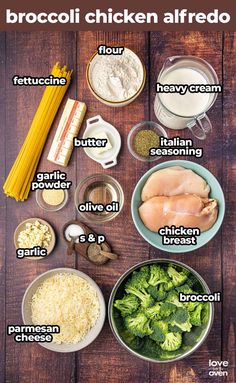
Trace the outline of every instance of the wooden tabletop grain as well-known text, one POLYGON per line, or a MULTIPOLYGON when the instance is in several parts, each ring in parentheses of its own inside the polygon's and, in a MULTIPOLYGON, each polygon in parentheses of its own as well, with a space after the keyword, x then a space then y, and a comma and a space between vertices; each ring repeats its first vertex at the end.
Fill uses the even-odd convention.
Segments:
MULTIPOLYGON (((55 62, 65 63, 74 70, 73 81, 66 96, 86 102, 88 109, 87 118, 98 114, 117 127, 122 137, 122 148, 117 166, 106 171, 86 156, 83 150, 74 149, 73 156, 67 169, 68 179, 73 181, 69 204, 62 211, 51 213, 44 212, 37 206, 33 192, 24 204, 1 196, 0 316, 0 343, 1 347, 0 370, 0 382, 15 383, 193 383, 221 382, 235 383, 235 298, 236 214, 235 205, 236 195, 236 159, 235 155, 236 121, 235 101, 236 95, 236 34, 216 32, 160 32, 144 33, 62 32, 0 33, 0 113, 1 129, 0 152, 3 181, 9 171, 26 135, 42 94, 42 87, 13 87, 11 78, 15 75, 47 76, 55 62), (213 327, 205 343, 191 356, 177 363, 161 364, 148 363, 131 355, 119 345, 112 334, 107 321, 99 337, 90 346, 79 352, 70 354, 53 353, 35 344, 18 344, 5 333, 7 324, 22 324, 21 313, 21 302, 25 289, 34 278, 43 272, 56 267, 75 267, 90 275, 99 284, 107 300, 114 284, 120 275, 130 267, 140 261, 158 257, 164 257, 182 261, 197 270, 207 282, 211 291, 223 291, 223 302, 215 304, 215 314, 213 327), (222 228, 208 244, 194 252, 182 254, 171 254, 159 251, 151 246, 140 237, 133 224, 130 212, 130 202, 133 189, 139 179, 148 169, 150 165, 134 160, 129 154, 126 143, 127 135, 133 125, 143 120, 156 120, 153 109, 156 77, 165 59, 171 55, 196 55, 207 60, 215 69, 224 87, 224 94, 219 96, 209 115, 213 124, 213 132, 201 145, 204 150, 203 158, 195 160, 205 166, 217 177, 223 188, 226 200, 226 214, 222 228), (109 263, 102 267, 92 265, 79 255, 70 257, 66 256, 66 249, 61 236, 61 229, 67 221, 76 218, 73 196, 76 185, 84 176, 99 172, 105 172, 115 177, 122 185, 125 195, 124 211, 111 223, 91 227, 101 233, 105 233, 114 251, 120 255, 119 261, 109 263), (111 108, 100 103, 91 94, 86 83, 85 72, 87 61, 100 43, 123 45, 132 48, 144 60, 147 70, 147 83, 140 97, 133 103, 123 108, 111 108), (49 221, 55 228, 57 235, 57 244, 52 256, 37 262, 16 258, 12 235, 17 224, 28 217, 40 217, 49 221), (209 359, 218 361, 225 360, 229 361, 228 377, 209 377, 209 359)), ((40 171, 53 171, 56 166, 45 160, 59 119, 57 115, 50 133, 39 167, 40 171)), ((189 137, 188 131, 182 131, 178 134, 182 137, 189 137)), ((173 137, 177 132, 169 131, 173 137)))

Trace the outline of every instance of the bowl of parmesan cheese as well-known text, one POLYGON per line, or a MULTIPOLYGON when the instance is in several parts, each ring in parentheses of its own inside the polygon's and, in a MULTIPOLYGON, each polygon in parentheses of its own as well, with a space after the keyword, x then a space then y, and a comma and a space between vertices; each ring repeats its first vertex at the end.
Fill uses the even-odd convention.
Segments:
POLYGON ((104 324, 106 311, 104 297, 98 285, 86 274, 78 270, 67 268, 57 268, 48 271, 40 275, 33 280, 26 290, 22 302, 22 316, 24 324, 30 326, 34 326, 35 329, 39 328, 45 335, 49 335, 49 341, 45 341, 39 342, 40 345, 52 351, 59 352, 74 352, 83 349, 94 341, 101 331, 104 324), (55 330, 56 327, 58 331, 47 332, 49 328, 55 330))

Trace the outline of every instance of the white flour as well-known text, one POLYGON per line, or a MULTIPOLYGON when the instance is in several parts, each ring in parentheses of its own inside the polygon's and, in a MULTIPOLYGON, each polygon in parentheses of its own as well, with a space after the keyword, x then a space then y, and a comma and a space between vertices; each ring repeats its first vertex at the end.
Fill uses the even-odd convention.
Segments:
POLYGON ((135 95, 142 83, 144 74, 142 64, 137 55, 127 48, 125 48, 123 54, 119 55, 96 55, 91 64, 89 73, 91 84, 94 90, 99 96, 108 101, 118 102, 119 101, 123 101, 135 95))

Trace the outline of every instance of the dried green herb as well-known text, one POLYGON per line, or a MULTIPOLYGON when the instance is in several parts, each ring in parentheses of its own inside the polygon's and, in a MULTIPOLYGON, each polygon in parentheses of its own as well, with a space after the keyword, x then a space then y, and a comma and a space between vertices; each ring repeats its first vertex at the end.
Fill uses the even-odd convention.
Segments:
POLYGON ((151 148, 155 148, 159 147, 159 138, 158 134, 154 131, 153 130, 143 129, 145 130, 140 130, 136 135, 134 139, 134 149, 137 154, 143 157, 148 157, 151 148))

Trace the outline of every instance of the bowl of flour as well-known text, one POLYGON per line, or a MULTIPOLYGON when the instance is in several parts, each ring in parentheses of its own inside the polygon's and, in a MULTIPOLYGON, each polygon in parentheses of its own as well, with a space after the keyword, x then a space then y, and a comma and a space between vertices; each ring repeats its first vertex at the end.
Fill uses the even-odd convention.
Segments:
POLYGON ((130 103, 139 96, 145 84, 146 76, 145 68, 139 57, 129 48, 125 48, 121 54, 100 55, 96 52, 91 58, 87 66, 86 74, 88 85, 92 93, 98 100, 107 105, 112 106, 123 106, 130 103))

